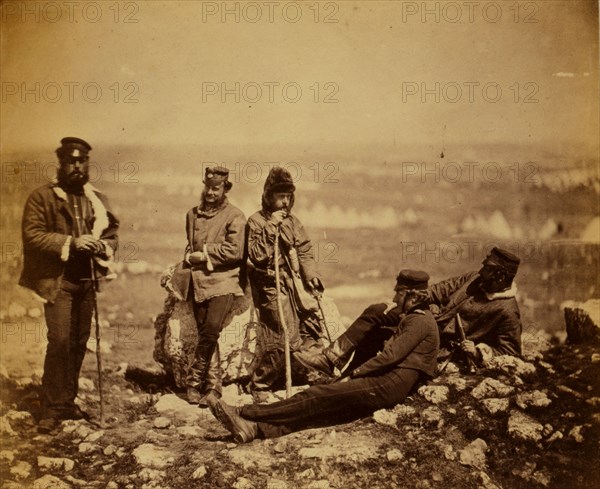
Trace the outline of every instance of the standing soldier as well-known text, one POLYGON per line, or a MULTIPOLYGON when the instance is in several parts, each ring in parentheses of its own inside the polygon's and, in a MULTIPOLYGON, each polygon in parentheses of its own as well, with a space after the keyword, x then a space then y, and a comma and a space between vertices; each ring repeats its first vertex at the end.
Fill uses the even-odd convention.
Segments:
POLYGON ((240 282, 241 272, 244 261, 246 220, 244 214, 236 207, 229 203, 226 195, 232 187, 232 183, 228 180, 229 170, 223 167, 206 168, 203 188, 199 205, 189 210, 186 217, 186 230, 188 242, 186 249, 184 261, 187 267, 182 270, 183 274, 173 279, 184 284, 182 295, 184 299, 193 293, 193 310, 197 326, 198 340, 193 360, 186 379, 188 403, 207 407, 207 397, 220 397, 222 375, 218 344, 219 335, 234 305, 235 297, 244 295, 240 282))
POLYGON ((57 179, 33 191, 26 202, 22 223, 24 263, 20 284, 32 290, 43 299, 48 338, 42 382, 42 412, 37 431, 49 434, 63 419, 81 419, 88 416, 74 402, 77 395, 79 375, 90 333, 95 291, 93 281, 106 274, 108 262, 117 247, 117 232, 119 221, 110 209, 106 197, 89 183, 89 152, 92 148, 86 141, 72 136, 61 139, 61 146, 56 151, 59 161, 57 179))
POLYGON ((277 294, 280 294, 284 319, 288 329, 290 350, 295 351, 301 347, 302 343, 298 302, 294 296, 294 287, 292 279, 292 270, 297 268, 303 281, 309 288, 322 292, 323 286, 317 274, 312 245, 299 219, 291 213, 294 203, 295 186, 289 171, 279 167, 273 167, 265 182, 262 198, 262 209, 251 216, 248 221, 248 256, 255 268, 251 276, 254 298, 259 311, 261 327, 258 338, 256 363, 250 386, 251 391, 258 391, 272 388, 283 379, 284 369, 284 339, 283 330, 277 307, 277 294), (277 234, 281 251, 279 265, 281 281, 278 288, 275 279, 274 246, 277 234))

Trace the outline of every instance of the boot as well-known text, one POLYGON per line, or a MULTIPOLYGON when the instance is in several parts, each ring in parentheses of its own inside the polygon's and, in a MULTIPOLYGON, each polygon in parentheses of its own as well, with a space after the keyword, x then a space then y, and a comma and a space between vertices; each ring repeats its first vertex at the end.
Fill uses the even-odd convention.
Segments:
POLYGON ((222 371, 220 357, 219 345, 217 343, 209 364, 207 368, 202 389, 202 397, 198 403, 199 407, 209 407, 208 397, 213 397, 218 400, 222 395, 222 371))
POLYGON ((239 410, 219 399, 210 400, 209 407, 211 412, 225 427, 234 436, 234 440, 238 443, 246 443, 251 441, 257 437, 258 433, 258 427, 257 423, 243 418, 239 415, 239 410))
POLYGON ((334 376, 334 368, 341 370, 347 362, 354 350, 354 345, 349 341, 345 335, 342 335, 337 339, 328 347, 322 350, 312 349, 294 352, 293 356, 298 362, 306 368, 316 370, 325 375, 330 377, 334 376))

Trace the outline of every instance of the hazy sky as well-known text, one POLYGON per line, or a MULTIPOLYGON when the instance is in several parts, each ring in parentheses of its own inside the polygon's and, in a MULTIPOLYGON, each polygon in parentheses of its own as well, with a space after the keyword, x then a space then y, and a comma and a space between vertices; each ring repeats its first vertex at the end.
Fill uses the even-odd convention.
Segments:
POLYGON ((531 2, 405 2, 401 1, 315 2, 111 2, 4 2, 2 6, 2 151, 55 147, 63 135, 79 135, 96 146, 112 144, 227 145, 305 145, 311 149, 374 144, 386 149, 421 143, 438 145, 503 143, 541 145, 574 145, 594 154, 598 147, 598 9, 596 0, 543 1, 531 2), (222 86, 233 91, 223 96, 222 86), (222 17, 225 8, 234 12, 222 17))

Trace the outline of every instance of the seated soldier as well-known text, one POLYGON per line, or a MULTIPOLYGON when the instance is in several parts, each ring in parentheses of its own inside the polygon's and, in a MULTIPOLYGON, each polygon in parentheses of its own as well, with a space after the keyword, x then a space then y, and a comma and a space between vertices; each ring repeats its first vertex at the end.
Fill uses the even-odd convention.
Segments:
POLYGON ((512 355, 519 356, 521 352, 521 334, 522 328, 519 310, 516 300, 516 287, 513 281, 519 266, 520 260, 517 256, 505 250, 494 247, 485 258, 481 269, 461 276, 449 279, 433 285, 427 290, 434 315, 440 329, 441 347, 448 348, 453 340, 457 340, 456 316, 460 315, 466 339, 458 344, 462 352, 478 364, 482 364, 495 355, 512 355))
POLYGON ((215 397, 210 399, 209 404, 212 413, 233 435, 236 442, 248 442, 256 438, 272 438, 311 427, 336 424, 367 415, 379 409, 392 407, 404 401, 419 380, 433 376, 436 368, 439 345, 438 329, 432 314, 426 307, 426 291, 403 287, 396 296, 404 316, 397 330, 384 345, 382 351, 351 372, 349 376, 336 383, 312 386, 288 399, 271 404, 261 405, 253 404, 236 408, 215 397))
POLYGON ((293 359, 309 370, 314 370, 325 376, 325 379, 334 375, 335 369, 342 370, 354 352, 354 356, 346 371, 352 371, 377 353, 381 348, 384 342, 390 338, 397 329, 404 315, 402 302, 406 289, 426 290, 429 277, 428 273, 411 270, 401 270, 397 277, 394 296, 391 303, 381 303, 370 305, 363 312, 329 347, 323 349, 316 346, 310 349, 294 352, 293 359))

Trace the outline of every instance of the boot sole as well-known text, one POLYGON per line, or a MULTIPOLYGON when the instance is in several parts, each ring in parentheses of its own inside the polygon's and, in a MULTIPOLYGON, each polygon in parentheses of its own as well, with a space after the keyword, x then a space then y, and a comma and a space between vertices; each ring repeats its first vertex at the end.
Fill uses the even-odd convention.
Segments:
POLYGON ((238 429, 236 423, 231 417, 227 410, 222 405, 220 399, 215 399, 210 401, 209 407, 212 413, 227 429, 233 435, 234 439, 237 443, 245 443, 252 440, 247 440, 243 432, 238 429))

